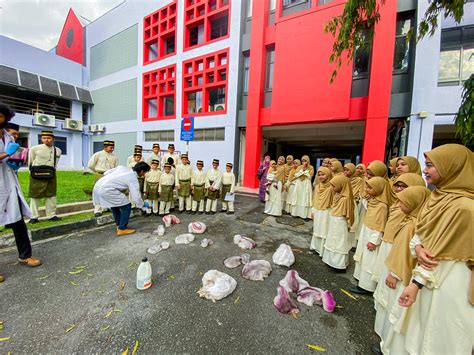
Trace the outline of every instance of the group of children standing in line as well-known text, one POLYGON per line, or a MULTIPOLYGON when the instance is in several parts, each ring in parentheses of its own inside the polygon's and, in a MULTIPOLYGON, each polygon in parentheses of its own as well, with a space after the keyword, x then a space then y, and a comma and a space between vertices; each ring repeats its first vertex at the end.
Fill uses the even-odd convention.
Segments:
POLYGON ((310 248, 322 257, 322 261, 335 270, 345 271, 349 263, 349 251, 356 246, 354 257, 355 265, 354 277, 359 284, 350 290, 357 294, 373 294, 376 312, 375 331, 382 341, 373 348, 375 352, 387 354, 424 354, 435 353, 470 354, 474 344, 474 280, 472 270, 474 263, 473 237, 474 205, 474 155, 468 148, 455 144, 446 144, 426 153, 424 173, 427 183, 435 189, 431 192, 426 186, 418 160, 414 157, 406 156, 392 159, 389 166, 392 176, 388 179, 388 168, 382 161, 373 161, 366 167, 362 164, 356 165, 349 163, 344 166, 336 159, 325 159, 318 170, 314 185, 312 210, 314 228, 310 248))
MULTIPOLYGON (((178 212, 202 213, 206 212, 208 214, 217 212, 217 202, 220 198, 222 202, 221 213, 234 214, 234 203, 233 195, 235 187, 235 177, 232 172, 233 164, 227 163, 225 172, 221 173, 219 169, 219 159, 212 160, 212 168, 205 172, 203 160, 197 160, 195 171, 191 166, 187 154, 174 154, 174 144, 169 144, 168 151, 160 162, 158 156, 150 156, 147 161, 151 168, 143 178, 139 178, 140 189, 144 196, 144 200, 149 203, 152 213, 162 216, 174 209, 175 197, 176 193, 179 203, 178 212), (161 164, 163 171, 159 170, 161 164)), ((141 147, 136 146, 134 154, 128 161, 128 167, 132 168, 137 163, 142 160, 141 147)))

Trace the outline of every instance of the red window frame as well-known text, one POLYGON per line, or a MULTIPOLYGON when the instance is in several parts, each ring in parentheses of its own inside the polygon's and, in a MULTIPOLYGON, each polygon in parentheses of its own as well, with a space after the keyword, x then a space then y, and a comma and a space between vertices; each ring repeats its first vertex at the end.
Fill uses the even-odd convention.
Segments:
POLYGON ((228 91, 229 57, 229 48, 201 56, 183 62, 182 73, 183 78, 182 85, 183 90, 182 103, 182 116, 200 116, 219 115, 227 113, 228 91), (220 88, 224 88, 225 94, 224 110, 212 111, 209 108, 209 90, 220 88), (188 113, 188 93, 198 92, 202 90, 202 112, 188 113), (221 79, 221 74, 225 74, 225 79, 221 79))
POLYGON ((142 83, 143 87, 142 98, 142 118, 143 122, 152 121, 171 119, 176 119, 176 64, 174 64, 144 73, 142 83), (167 96, 173 96, 174 111, 173 115, 165 116, 162 114, 164 110, 164 98, 167 96), (148 106, 149 100, 157 99, 157 113, 156 117, 149 117, 149 110, 148 106))
POLYGON ((193 49, 228 38, 229 38, 231 26, 230 27, 231 15, 231 0, 185 0, 184 19, 184 27, 183 50, 185 51, 193 49), (210 39, 211 29, 211 21, 228 15, 228 22, 227 35, 212 40, 210 39), (189 43, 189 33, 191 29, 202 24, 204 28, 203 34, 204 38, 204 42, 191 46, 189 43))
POLYGON ((143 64, 146 65, 171 56, 176 54, 176 49, 177 43, 176 39, 177 5, 177 0, 144 17, 143 26, 143 64), (174 52, 165 55, 165 42, 170 36, 174 36, 174 52), (150 59, 150 45, 156 45, 157 57, 153 59, 150 59))

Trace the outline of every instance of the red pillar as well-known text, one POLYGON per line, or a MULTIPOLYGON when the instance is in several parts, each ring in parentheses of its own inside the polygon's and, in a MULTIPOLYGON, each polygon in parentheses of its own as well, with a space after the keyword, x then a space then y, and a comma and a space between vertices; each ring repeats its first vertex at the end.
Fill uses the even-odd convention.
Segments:
POLYGON ((265 83, 266 50, 264 35, 268 20, 269 0, 252 1, 252 25, 250 55, 249 81, 247 107, 246 126, 246 137, 243 186, 253 188, 258 187, 258 180, 256 175, 260 161, 262 142, 262 130, 260 124, 260 109, 263 105, 263 99, 265 83))
POLYGON ((362 161, 367 164, 374 160, 384 160, 390 102, 392 79, 394 49, 397 6, 397 1, 386 1, 382 4, 378 1, 380 8, 380 20, 375 27, 373 41, 369 91, 368 96, 367 118, 365 128, 362 161))

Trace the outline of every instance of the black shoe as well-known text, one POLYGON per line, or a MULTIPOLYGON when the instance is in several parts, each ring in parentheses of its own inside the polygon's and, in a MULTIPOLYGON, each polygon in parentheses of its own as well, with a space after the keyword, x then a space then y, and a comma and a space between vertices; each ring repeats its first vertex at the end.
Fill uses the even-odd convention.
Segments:
POLYGON ((206 211, 205 214, 208 215, 212 213, 210 211, 206 211))
POLYGON ((367 295, 373 293, 371 292, 366 290, 358 286, 355 286, 350 289, 351 292, 356 294, 363 295, 367 295))
POLYGON ((39 222, 40 221, 36 218, 32 218, 29 220, 29 224, 35 224, 39 222))
POLYGON ((375 343, 377 344, 372 345, 371 349, 374 354, 383 355, 383 353, 380 347, 380 343, 375 343))
POLYGON ((184 210, 179 210, 178 213, 180 214, 184 213, 184 210))
POLYGON ((230 215, 235 213, 233 212, 235 211, 227 211, 226 215, 227 214, 230 215))
POLYGON ((63 219, 57 216, 53 216, 53 217, 48 220, 51 221, 59 221, 63 219))
POLYGON ((222 213, 226 213, 228 211, 226 210, 221 210, 218 212, 222 213))
POLYGON ((160 214, 158 213, 154 213, 155 216, 160 216, 160 214))
POLYGON ((350 251, 354 252, 355 254, 356 250, 356 247, 352 247, 350 251))
POLYGON ((99 217, 102 216, 102 213, 100 212, 96 213, 95 212, 95 217, 99 217))
POLYGON ((216 214, 216 211, 211 211, 211 214, 214 214, 212 215, 216 214))
POLYGON ((201 215, 205 213, 206 212, 202 211, 198 213, 201 214, 201 215))

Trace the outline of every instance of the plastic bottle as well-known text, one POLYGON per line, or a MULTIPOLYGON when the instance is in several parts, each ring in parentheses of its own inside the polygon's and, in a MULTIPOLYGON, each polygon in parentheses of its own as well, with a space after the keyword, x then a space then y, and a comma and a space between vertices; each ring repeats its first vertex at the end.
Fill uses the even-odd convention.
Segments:
POLYGON ((137 289, 142 290, 148 289, 152 284, 151 278, 152 274, 152 269, 150 264, 147 258, 145 257, 144 257, 138 268, 137 273, 137 289))

